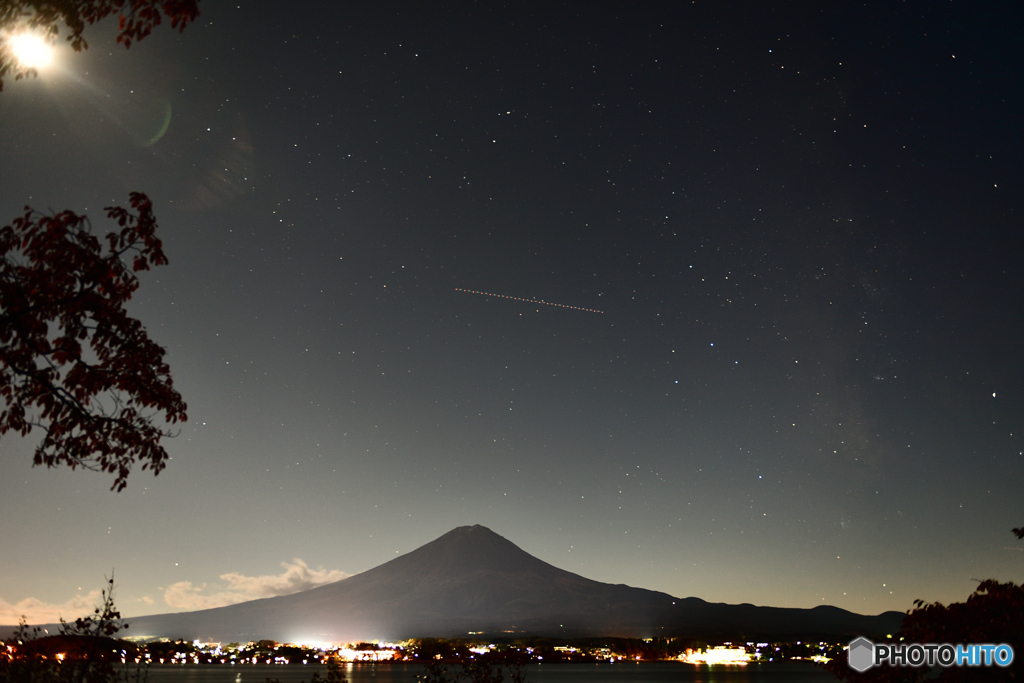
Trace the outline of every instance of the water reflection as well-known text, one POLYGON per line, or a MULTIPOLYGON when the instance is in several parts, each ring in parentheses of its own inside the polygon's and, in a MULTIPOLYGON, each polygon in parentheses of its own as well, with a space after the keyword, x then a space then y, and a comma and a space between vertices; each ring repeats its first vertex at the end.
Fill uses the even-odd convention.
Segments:
MULTIPOLYGON (((811 663, 791 662, 775 664, 752 664, 745 666, 697 666, 674 662, 587 664, 533 664, 527 667, 527 682, 534 683, 831 683, 836 679, 811 663)), ((283 683, 308 683, 315 670, 325 675, 325 668, 317 665, 189 665, 155 665, 150 669, 148 683, 265 683, 268 678, 279 680, 283 683)), ((348 664, 342 666, 349 683, 415 683, 423 668, 417 665, 395 664, 348 664)))

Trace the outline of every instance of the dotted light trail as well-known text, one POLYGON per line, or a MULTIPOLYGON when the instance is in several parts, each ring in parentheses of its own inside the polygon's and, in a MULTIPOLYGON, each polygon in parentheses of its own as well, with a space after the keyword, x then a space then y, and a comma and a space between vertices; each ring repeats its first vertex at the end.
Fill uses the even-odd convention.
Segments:
POLYGON ((603 314, 604 311, 593 309, 543 301, 543 300, 530 299, 472 290, 456 288, 456 291, 501 298, 530 303, 557 307, 587 312, 603 314))

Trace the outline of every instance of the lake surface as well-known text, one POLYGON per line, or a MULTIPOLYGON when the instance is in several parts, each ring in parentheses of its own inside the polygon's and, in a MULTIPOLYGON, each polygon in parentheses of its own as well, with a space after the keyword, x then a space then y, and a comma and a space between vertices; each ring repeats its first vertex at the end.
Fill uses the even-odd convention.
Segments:
MULTIPOLYGON (((836 679, 819 667, 807 662, 791 662, 737 666, 698 666, 674 662, 648 662, 644 663, 586 664, 531 664, 525 668, 527 683, 834 683, 836 679)), ((149 671, 148 683, 264 683, 268 677, 278 679, 283 683, 307 683, 315 670, 325 671, 322 666, 248 664, 242 665, 187 665, 153 665, 149 671)), ((383 665, 359 664, 342 667, 349 683, 415 683, 423 668, 418 665, 393 664, 383 665)))

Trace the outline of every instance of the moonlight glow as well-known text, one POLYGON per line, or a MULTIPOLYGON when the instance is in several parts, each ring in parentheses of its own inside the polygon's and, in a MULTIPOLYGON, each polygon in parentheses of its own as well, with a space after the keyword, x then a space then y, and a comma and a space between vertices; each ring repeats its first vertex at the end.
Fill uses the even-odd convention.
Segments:
POLYGON ((14 36, 10 39, 11 47, 14 55, 23 66, 30 68, 42 68, 48 66, 52 60, 53 51, 44 39, 36 35, 27 33, 14 36))

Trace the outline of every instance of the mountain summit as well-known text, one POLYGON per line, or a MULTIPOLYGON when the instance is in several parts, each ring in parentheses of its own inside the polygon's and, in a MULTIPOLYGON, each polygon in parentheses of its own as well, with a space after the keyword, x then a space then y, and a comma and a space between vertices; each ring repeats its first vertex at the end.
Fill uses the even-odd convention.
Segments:
POLYGON ((222 641, 270 638, 285 642, 311 641, 398 640, 417 637, 464 637, 471 633, 513 637, 517 635, 608 636, 637 637, 728 634, 771 637, 890 632, 898 627, 903 614, 892 612, 870 618, 827 606, 804 610, 707 603, 697 598, 679 599, 660 592, 594 581, 542 562, 484 526, 462 526, 413 551, 370 570, 327 585, 288 596, 268 598, 215 609, 130 619, 132 634, 222 641))

